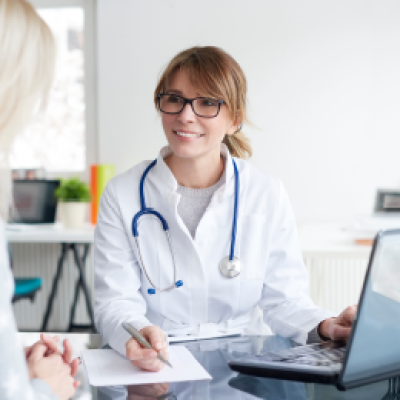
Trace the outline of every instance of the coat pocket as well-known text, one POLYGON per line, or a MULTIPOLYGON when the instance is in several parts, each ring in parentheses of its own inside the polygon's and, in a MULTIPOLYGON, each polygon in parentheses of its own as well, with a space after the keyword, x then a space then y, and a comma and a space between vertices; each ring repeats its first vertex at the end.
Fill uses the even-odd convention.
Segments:
POLYGON ((267 248, 266 231, 266 216, 262 214, 253 214, 251 215, 246 215, 241 218, 239 239, 240 243, 240 257, 242 264, 244 279, 263 279, 265 272, 267 248))

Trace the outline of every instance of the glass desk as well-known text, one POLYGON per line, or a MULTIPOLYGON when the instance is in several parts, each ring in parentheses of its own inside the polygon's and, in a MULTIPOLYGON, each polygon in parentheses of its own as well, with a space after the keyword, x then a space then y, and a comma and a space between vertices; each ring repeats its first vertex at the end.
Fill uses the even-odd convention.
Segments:
MULTIPOLYGON (((186 346, 213 378, 211 381, 202 381, 122 387, 92 387, 88 384, 85 368, 81 365, 77 377, 82 381, 82 385, 78 389, 74 399, 87 400, 145 400, 149 399, 208 400, 252 400, 257 399, 280 400, 330 400, 337 399, 356 400, 400 400, 400 378, 391 381, 387 380, 342 392, 331 385, 315 384, 254 377, 240 374, 231 370, 227 365, 228 361, 240 356, 290 347, 290 341, 276 336, 261 337, 255 336, 245 336, 220 339, 213 339, 194 342, 178 343, 186 346)), ((104 347, 100 335, 94 334, 65 334, 61 338, 69 338, 73 344, 76 356, 84 347, 99 348, 104 347)), ((28 345, 37 340, 39 334, 21 334, 24 345, 28 345)))

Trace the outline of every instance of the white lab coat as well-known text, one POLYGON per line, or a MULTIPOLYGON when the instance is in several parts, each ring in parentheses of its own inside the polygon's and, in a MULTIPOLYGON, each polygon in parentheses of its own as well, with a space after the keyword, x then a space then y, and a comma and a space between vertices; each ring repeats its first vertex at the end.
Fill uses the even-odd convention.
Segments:
MULTIPOLYGON (((285 191, 280 181, 260 171, 244 160, 236 159, 240 178, 239 207, 235 255, 241 259, 243 266, 242 274, 233 279, 224 278, 219 271, 219 261, 229 254, 233 213, 235 181, 231 157, 226 147, 221 144, 221 152, 226 158, 226 183, 215 192, 193 238, 176 211, 180 196, 177 192, 177 181, 163 160, 170 151, 168 147, 162 149, 153 168, 147 176, 144 187, 146 206, 159 211, 168 222, 177 265, 178 279, 183 281, 183 287, 150 296, 147 291, 151 286, 141 268, 131 226, 133 217, 140 209, 139 184, 143 172, 150 162, 144 161, 110 180, 105 189, 100 204, 95 235, 95 321, 97 328, 111 347, 125 356, 125 344, 130 337, 121 326, 122 322, 130 322, 138 329, 154 323, 169 334, 214 334, 240 331, 247 334, 266 334, 265 324, 275 333, 305 344, 308 334, 319 322, 334 315, 315 306, 308 296, 308 276, 301 256, 293 214, 285 191)), ((139 228, 139 240, 147 272, 158 287, 168 287, 174 280, 172 258, 164 232, 153 216, 142 216, 139 228)))

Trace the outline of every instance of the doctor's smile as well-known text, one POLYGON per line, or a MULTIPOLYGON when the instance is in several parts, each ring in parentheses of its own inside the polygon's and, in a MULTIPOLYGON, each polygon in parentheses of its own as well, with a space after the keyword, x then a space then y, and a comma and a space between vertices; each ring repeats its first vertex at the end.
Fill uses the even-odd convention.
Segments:
POLYGON ((165 68, 154 91, 154 105, 159 115, 167 143, 153 160, 145 160, 109 181, 103 193, 99 209, 95 234, 95 321, 98 330, 111 347, 131 360, 132 364, 147 371, 157 371, 163 368, 168 355, 167 336, 202 336, 213 337, 229 334, 263 335, 273 333, 304 344, 313 339, 347 339, 356 308, 348 308, 339 316, 315 306, 308 295, 308 276, 300 250, 293 213, 286 191, 280 179, 259 170, 246 160, 252 156, 250 141, 242 131, 244 124, 250 122, 247 115, 247 81, 241 67, 229 54, 217 47, 207 46, 189 48, 176 55, 165 68), (123 324, 132 326, 133 337, 123 328, 123 324), (160 357, 142 343, 156 350, 160 357))
POLYGON ((204 134, 203 134, 192 132, 180 130, 179 131, 175 131, 173 132, 179 136, 179 137, 187 139, 195 139, 204 136, 204 134))

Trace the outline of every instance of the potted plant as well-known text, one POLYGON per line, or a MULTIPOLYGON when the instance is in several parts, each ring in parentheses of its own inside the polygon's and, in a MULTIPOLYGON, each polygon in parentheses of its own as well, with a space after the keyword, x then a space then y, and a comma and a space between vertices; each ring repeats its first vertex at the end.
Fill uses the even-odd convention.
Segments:
POLYGON ((74 177, 68 180, 62 179, 60 185, 55 191, 55 195, 58 200, 58 205, 60 214, 60 218, 64 226, 68 228, 77 228, 82 227, 85 221, 88 205, 91 200, 91 195, 89 186, 78 178, 74 177))

